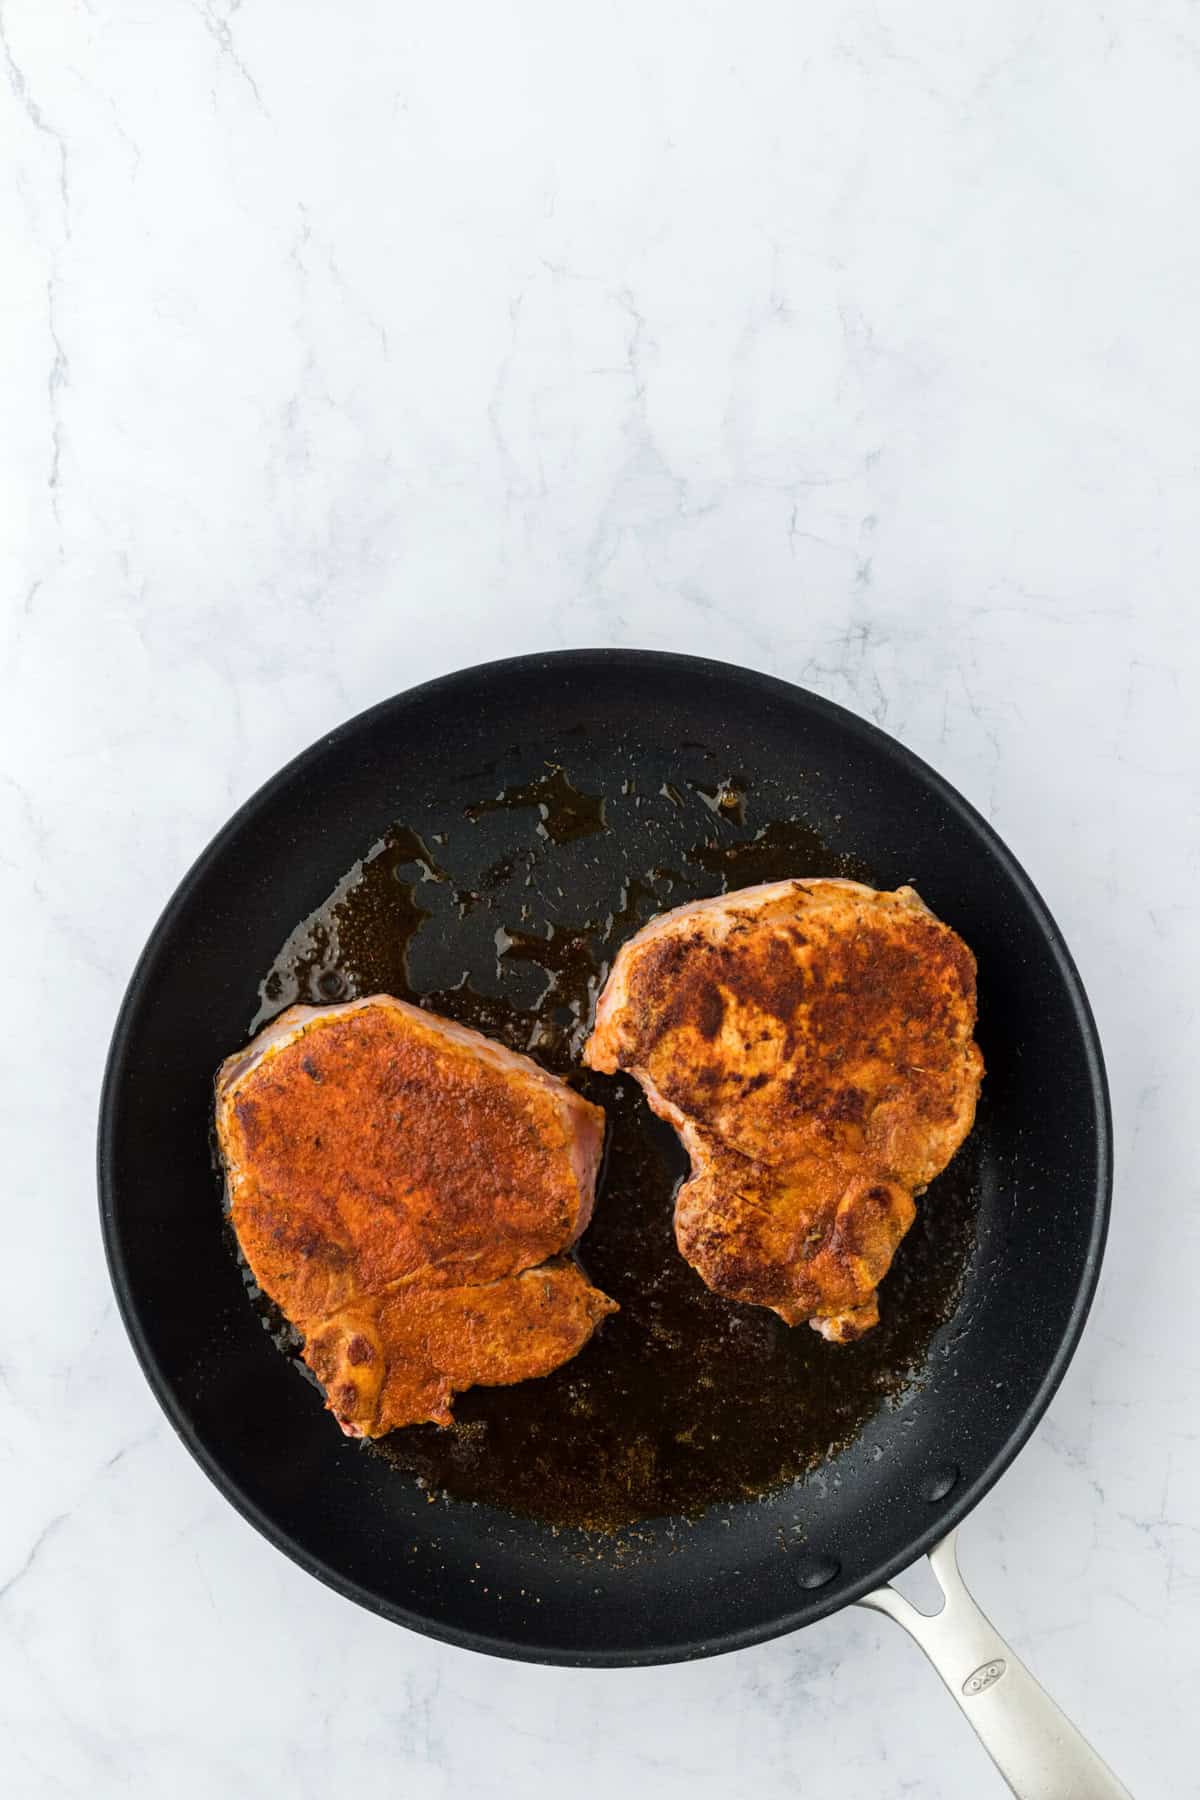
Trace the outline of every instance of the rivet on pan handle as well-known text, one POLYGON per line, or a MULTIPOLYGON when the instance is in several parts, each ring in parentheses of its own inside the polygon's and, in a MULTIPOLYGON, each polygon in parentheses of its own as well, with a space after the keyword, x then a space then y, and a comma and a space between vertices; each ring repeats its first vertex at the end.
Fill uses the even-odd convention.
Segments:
POLYGON ((968 1592, 958 1567, 954 1531, 930 1552, 929 1560, 944 1596, 945 1606, 934 1616, 923 1614, 890 1586, 873 1591, 859 1603, 888 1615, 905 1629, 922 1648, 1019 1800, 1131 1800, 1131 1796, 1006 1644, 968 1592))

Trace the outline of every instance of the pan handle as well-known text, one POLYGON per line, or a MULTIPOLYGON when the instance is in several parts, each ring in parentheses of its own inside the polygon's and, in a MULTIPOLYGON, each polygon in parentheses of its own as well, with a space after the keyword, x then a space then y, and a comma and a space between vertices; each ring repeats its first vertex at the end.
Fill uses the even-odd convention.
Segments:
POLYGON ((930 1551, 929 1560, 944 1596, 945 1606, 935 1615, 925 1615, 889 1585, 869 1593, 858 1603, 888 1615, 905 1629, 926 1654, 1018 1800, 1131 1800, 1131 1796, 1006 1644, 968 1592, 958 1566, 954 1531, 930 1551))

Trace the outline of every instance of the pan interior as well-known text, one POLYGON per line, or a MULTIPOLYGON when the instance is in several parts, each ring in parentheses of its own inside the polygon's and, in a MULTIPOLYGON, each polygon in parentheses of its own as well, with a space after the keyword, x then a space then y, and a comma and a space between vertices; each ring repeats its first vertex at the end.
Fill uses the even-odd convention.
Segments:
MULTIPOLYGON (((672 1201, 688 1161, 672 1131, 654 1118, 635 1083, 582 1069, 579 1059, 599 988, 622 941, 659 910, 752 881, 828 875, 873 879, 860 858, 833 849, 807 821, 803 786, 729 772, 714 751, 692 742, 658 765, 644 752, 635 768, 607 744, 586 750, 587 776, 556 760, 564 746, 523 745, 467 785, 442 815, 392 827, 340 880, 325 903, 292 931, 261 985, 257 1024, 295 1001, 317 1005, 383 991, 418 1002, 533 1055, 606 1110, 609 1146, 593 1221, 576 1252, 588 1275, 622 1309, 576 1358, 542 1381, 460 1395, 453 1427, 415 1426, 382 1439, 377 1450, 436 1494, 491 1504, 554 1524, 606 1529, 767 1494, 820 1468, 921 1371, 935 1330, 954 1313, 973 1237, 979 1160, 974 1140, 931 1191, 889 1277, 882 1326, 844 1352, 758 1308, 713 1295, 676 1250, 672 1201)), ((291 1354, 293 1340, 267 1305, 266 1323, 291 1354)))
POLYGON ((557 1660, 653 1660, 730 1647, 816 1617, 913 1555, 1003 1467, 1045 1402, 1087 1304, 1102 1236, 1108 1177, 1103 1081, 1086 1006, 1045 911, 995 838, 929 771, 861 722, 790 687, 716 665, 636 653, 579 653, 472 670, 374 709, 308 753, 245 807, 184 883, 138 967, 115 1040, 102 1117, 101 1176, 107 1242, 127 1322, 160 1398, 204 1465, 256 1523, 309 1569, 387 1615, 478 1647, 557 1660), (326 1000, 375 989, 414 992, 566 1071, 573 1066, 591 1002, 614 946, 661 906, 757 879, 851 872, 888 888, 909 880, 977 951, 987 1083, 974 1138, 937 1185, 883 1295, 885 1327, 847 1351, 710 1296, 669 1250, 669 1199, 683 1159, 624 1083, 589 1077, 614 1117, 614 1146, 584 1264, 627 1308, 578 1360, 548 1382, 460 1397, 458 1434, 396 1433, 382 1456, 339 1439, 313 1390, 266 1343, 219 1225, 208 1139, 212 1070, 253 1023, 296 998, 326 1000), (713 1351, 694 1365, 671 1339, 683 1319, 713 1351), (646 1294, 649 1265, 630 1250, 640 1231, 664 1289, 646 1294), (603 1218, 626 1219, 640 1195, 638 1231, 600 1230, 603 1218), (636 1417, 622 1434, 613 1400, 622 1383, 636 1417))

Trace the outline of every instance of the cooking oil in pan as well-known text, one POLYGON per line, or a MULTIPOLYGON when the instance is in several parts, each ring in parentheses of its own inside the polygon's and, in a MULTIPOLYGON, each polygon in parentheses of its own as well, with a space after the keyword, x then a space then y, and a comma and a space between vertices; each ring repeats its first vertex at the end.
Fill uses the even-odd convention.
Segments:
POLYGON ((634 1082, 584 1071, 577 1062, 600 987, 619 944, 659 910, 709 893, 806 874, 872 879, 866 866, 837 852, 779 795, 764 796, 760 818, 751 786, 735 775, 689 781, 640 768, 602 796, 554 762, 504 788, 485 770, 439 838, 397 825, 348 872, 323 906, 292 933, 262 984, 256 1027, 295 1000, 319 1005, 380 991, 412 1000, 533 1055, 607 1110, 607 1151, 593 1221, 575 1252, 590 1279, 621 1304, 579 1356, 548 1377, 507 1388, 469 1390, 455 1398, 453 1427, 408 1426, 370 1447, 436 1491, 562 1524, 607 1530, 650 1516, 697 1513, 713 1505, 759 1496, 812 1472, 914 1381, 937 1330, 954 1312, 974 1234, 975 1171, 971 1140, 925 1196, 881 1290, 882 1324, 855 1344, 831 1347, 805 1326, 790 1329, 764 1309, 737 1304, 711 1293, 675 1249, 672 1202, 687 1165, 673 1132, 652 1116, 634 1082), (460 928, 491 944, 490 958, 429 985, 415 972, 425 932, 444 949, 460 928), (505 845, 480 868, 479 832, 492 814, 503 815, 505 845), (572 888, 589 886, 590 902, 572 915, 572 888))

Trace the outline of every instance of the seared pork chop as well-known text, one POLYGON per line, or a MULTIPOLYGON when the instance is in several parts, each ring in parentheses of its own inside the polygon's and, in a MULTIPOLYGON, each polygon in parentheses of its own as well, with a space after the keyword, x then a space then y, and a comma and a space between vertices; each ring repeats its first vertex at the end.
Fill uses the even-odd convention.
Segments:
POLYGON ((621 948, 600 999, 583 1061, 601 1072, 627 1071, 642 1084, 652 1109, 675 1126, 692 1160, 691 1176, 676 1198, 675 1227, 680 1251, 716 1293, 770 1308, 790 1325, 806 1320, 831 1341, 850 1341, 878 1322, 877 1288, 915 1214, 914 1196, 945 1167, 971 1128, 984 1064, 972 1037, 976 1013, 974 958, 957 934, 933 915, 910 887, 882 893, 852 881, 813 878, 748 888, 661 914, 621 948))
POLYGON ((217 1134, 226 1170, 231 1221, 256 1281, 304 1336, 304 1353, 344 1431, 371 1437, 420 1420, 449 1424, 452 1393, 476 1384, 501 1385, 548 1373, 578 1352, 602 1317, 617 1309, 563 1253, 590 1221, 604 1129, 603 1113, 530 1060, 454 1022, 382 995, 328 1008, 291 1007, 221 1068, 217 1081, 217 1134))

